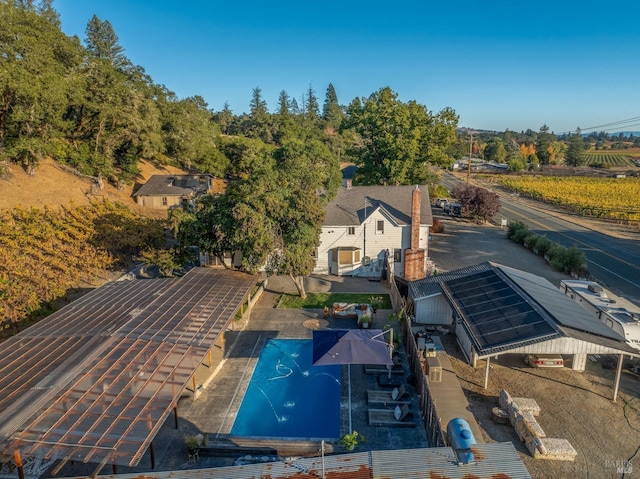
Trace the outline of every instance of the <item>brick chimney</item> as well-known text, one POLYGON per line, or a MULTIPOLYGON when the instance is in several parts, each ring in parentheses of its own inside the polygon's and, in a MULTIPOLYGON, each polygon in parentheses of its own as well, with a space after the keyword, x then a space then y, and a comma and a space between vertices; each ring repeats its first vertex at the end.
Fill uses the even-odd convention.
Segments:
POLYGON ((412 192, 411 221, 411 243, 410 248, 405 251, 404 277, 407 281, 411 281, 424 278, 425 250, 420 248, 419 249, 421 208, 421 192, 417 184, 415 188, 412 192))

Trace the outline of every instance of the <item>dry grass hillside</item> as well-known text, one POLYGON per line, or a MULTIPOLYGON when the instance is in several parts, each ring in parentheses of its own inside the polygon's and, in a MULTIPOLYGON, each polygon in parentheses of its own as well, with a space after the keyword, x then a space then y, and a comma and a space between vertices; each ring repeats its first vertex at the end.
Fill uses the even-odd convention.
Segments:
MULTIPOLYGON (((134 190, 135 185, 126 186, 123 190, 119 190, 112 185, 106 184, 102 191, 92 192, 91 180, 77 176, 62 170, 53 160, 47 159, 38 166, 35 176, 29 176, 20 166, 12 165, 10 178, 6 180, 0 180, 0 209, 11 209, 18 206, 43 208, 44 206, 55 207, 68 204, 72 202, 77 205, 86 204, 91 201, 105 199, 119 202, 153 217, 162 218, 166 217, 166 211, 145 209, 138 207, 131 195, 134 190)), ((154 174, 175 174, 186 173, 182 170, 171 166, 157 166, 143 159, 139 165, 140 173, 136 179, 137 185, 143 184, 154 174)))

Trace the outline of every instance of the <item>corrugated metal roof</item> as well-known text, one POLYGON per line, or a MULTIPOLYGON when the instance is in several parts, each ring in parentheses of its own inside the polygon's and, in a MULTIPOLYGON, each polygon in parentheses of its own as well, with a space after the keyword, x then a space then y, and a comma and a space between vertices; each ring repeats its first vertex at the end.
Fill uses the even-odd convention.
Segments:
MULTIPOLYGON (((637 350, 625 343, 621 336, 596 318, 589 314, 583 307, 566 296, 547 279, 493 262, 483 262, 478 264, 452 271, 432 276, 409 283, 410 297, 415 301, 439 293, 446 293, 442 285, 460 278, 491 270, 498 270, 505 274, 516 286, 514 290, 528 301, 540 308, 555 321, 557 329, 562 335, 604 346, 621 352, 637 354, 637 350)), ((479 351, 481 357, 507 351, 513 348, 519 348, 551 339, 550 337, 530 337, 518 342, 493 348, 483 351, 481 347, 479 351)))
MULTIPOLYGON (((324 477, 331 479, 416 479, 424 478, 473 479, 532 479, 512 443, 489 443, 473 445, 472 451, 476 459, 475 463, 459 466, 456 462, 454 451, 449 447, 374 451, 328 456, 324 459, 324 477)), ((288 478, 305 479, 316 479, 322 476, 323 468, 322 459, 318 457, 286 461, 195 470, 167 471, 99 476, 104 479, 188 479, 195 478, 224 479, 284 479, 288 478)))
MULTIPOLYGON (((361 225, 364 219, 379 207, 383 208, 394 220, 399 225, 411 225, 412 192, 416 186, 355 186, 350 188, 340 187, 334 200, 327 204, 324 226, 334 226, 361 225), (366 204, 366 217, 365 214, 365 202, 366 204)), ((421 225, 432 225, 433 221, 427 185, 418 185, 421 192, 421 209, 420 221, 421 225)))
POLYGON ((501 265, 494 265, 503 271, 533 299, 552 315, 560 325, 622 342, 624 338, 595 317, 587 312, 584 307, 569 298, 550 282, 544 278, 519 270, 501 265))
POLYGON ((97 289, 5 342, 0 353, 0 452, 11 455, 14 449, 20 449, 23 455, 135 466, 178 400, 182 391, 220 332, 229 322, 256 282, 256 278, 237 272, 196 267, 180 279, 142 280, 113 283, 97 289))

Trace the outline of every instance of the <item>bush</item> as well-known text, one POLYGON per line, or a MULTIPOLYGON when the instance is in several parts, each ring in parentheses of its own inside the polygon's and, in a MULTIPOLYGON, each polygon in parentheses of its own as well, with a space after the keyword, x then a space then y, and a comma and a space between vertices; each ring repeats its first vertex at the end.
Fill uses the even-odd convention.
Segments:
POLYGON ((544 257, 547 253, 553 244, 549 239, 543 236, 538 236, 536 241, 532 249, 539 255, 544 257))
POLYGON ((432 233, 440 233, 444 231, 444 225, 439 219, 435 219, 434 218, 433 223, 431 230, 432 233))
POLYGON ((527 230, 527 234, 523 239, 522 243, 525 247, 529 249, 534 250, 535 248, 536 242, 537 244, 538 235, 534 233, 532 233, 527 230))
POLYGON ((514 222, 509 224, 508 237, 513 241, 519 244, 524 244, 525 239, 531 234, 528 228, 524 223, 520 222, 514 222))

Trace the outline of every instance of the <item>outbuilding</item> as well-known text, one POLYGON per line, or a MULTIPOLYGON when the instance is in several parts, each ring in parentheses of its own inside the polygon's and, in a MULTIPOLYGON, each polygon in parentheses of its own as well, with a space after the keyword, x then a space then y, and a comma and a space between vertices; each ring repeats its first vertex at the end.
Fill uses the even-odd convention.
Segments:
POLYGON ((626 343, 622 336, 595 318, 544 278, 519 270, 491 262, 484 262, 479 264, 415 281, 409 283, 409 296, 414 305, 415 325, 434 324, 449 326, 455 332, 458 343, 468 362, 475 367, 479 360, 486 360, 485 388, 488 378, 490 358, 505 354, 559 354, 573 356, 572 369, 579 371, 585 370, 587 356, 591 354, 611 354, 619 356, 614 399, 616 395, 624 355, 638 356, 638 352, 626 343))

